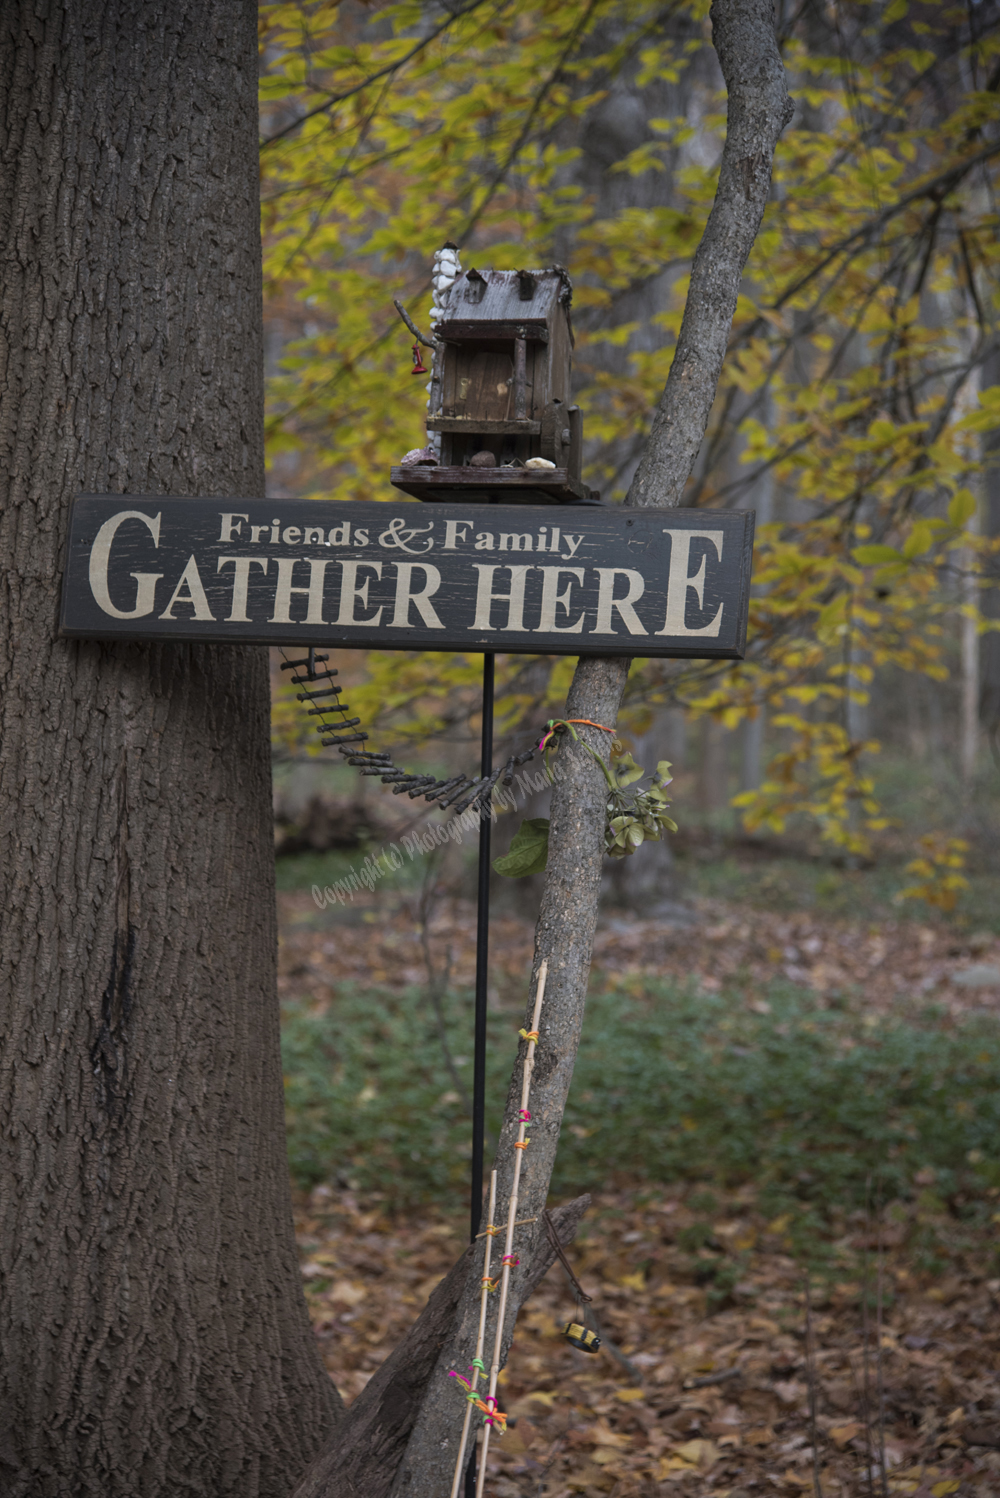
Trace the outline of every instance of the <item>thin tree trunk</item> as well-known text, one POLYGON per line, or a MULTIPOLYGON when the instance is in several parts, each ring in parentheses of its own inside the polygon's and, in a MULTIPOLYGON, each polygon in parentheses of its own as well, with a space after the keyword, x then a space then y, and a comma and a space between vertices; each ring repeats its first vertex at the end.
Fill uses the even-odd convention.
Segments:
MULTIPOLYGON (((1000 633, 992 629, 982 636, 980 642, 981 670, 980 715, 995 757, 1000 757, 1000 633)), ((982 443, 982 458, 984 465, 982 519, 984 534, 993 539, 1000 537, 1000 429, 985 434, 982 443)), ((980 596, 980 608, 985 617, 994 621, 1000 618, 1000 568, 994 555, 989 564, 993 585, 980 596)), ((981 389, 1000 385, 1000 354, 993 354, 984 364, 981 377, 981 389)))
MULTIPOLYGON (((782 63, 776 47, 772 0, 716 0, 712 7, 713 38, 729 93, 728 129, 715 202, 694 262, 686 308, 673 365, 626 503, 638 506, 678 506, 704 434, 722 367, 744 265, 758 231, 768 193, 775 143, 791 115, 782 63)), ((582 1025, 601 881, 606 790, 602 775, 585 751, 561 749, 562 771, 553 790, 548 867, 536 935, 534 970, 527 1011, 529 1021, 538 965, 547 958, 549 972, 532 1088, 531 1146, 526 1152, 521 1179, 519 1214, 537 1217, 545 1204, 582 1025)), ((399 1498, 436 1498, 448 1490, 465 1408, 446 1374, 468 1364, 479 1297, 479 1261, 470 1272, 451 1337, 442 1351, 392 1492, 399 1498)), ((565 715, 615 725, 630 661, 582 657, 577 665, 565 715)), ((497 1156, 498 1201, 505 1202, 510 1191, 524 1046, 512 1079, 497 1156)), ((507 1344, 523 1294, 524 1268, 512 1274, 507 1344)), ((539 1222, 518 1241, 518 1253, 528 1262, 543 1228, 539 1222)), ((607 755, 609 735, 588 727, 578 730, 599 754, 607 755)))
POLYGON ((249 0, 8 0, 0 8, 0 527, 0 912, 0 1489, 7 1498, 279 1498, 331 1428, 339 1405, 309 1332, 292 1237, 278 1050, 266 659, 263 650, 64 642, 55 637, 69 502, 76 491, 234 496, 263 494, 261 303, 256 150, 256 10, 249 0))
MULTIPOLYGON (((969 616, 961 619, 961 707, 959 763, 963 792, 968 802, 974 794, 979 744, 980 678, 980 635, 975 617, 969 616)), ((979 604, 978 590, 973 572, 974 558, 973 553, 965 553, 962 560, 970 575, 963 582, 963 602, 972 609, 979 604)))

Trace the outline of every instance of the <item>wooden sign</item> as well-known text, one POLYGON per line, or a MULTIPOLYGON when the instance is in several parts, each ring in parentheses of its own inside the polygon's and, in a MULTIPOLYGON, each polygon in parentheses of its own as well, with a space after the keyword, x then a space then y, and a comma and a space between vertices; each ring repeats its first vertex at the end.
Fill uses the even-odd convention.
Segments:
POLYGON ((60 634, 78 638, 233 642, 361 648, 723 658, 742 658, 745 646, 753 529, 751 512, 451 504, 365 503, 116 495, 79 497, 72 506, 60 634))

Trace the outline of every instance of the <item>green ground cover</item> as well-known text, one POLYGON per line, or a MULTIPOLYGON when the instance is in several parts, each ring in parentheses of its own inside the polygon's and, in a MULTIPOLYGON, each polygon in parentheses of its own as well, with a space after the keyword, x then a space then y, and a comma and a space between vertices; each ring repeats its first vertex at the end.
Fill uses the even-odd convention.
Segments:
MULTIPOLYGON (((955 1024, 930 1005, 912 1006, 886 1018, 821 1005, 810 991, 777 982, 768 993, 769 1013, 748 1012, 734 992, 712 994, 670 983, 631 980, 626 990, 597 975, 563 1130, 553 1191, 559 1196, 624 1183, 714 1182, 727 1189, 751 1182, 766 1213, 789 1213, 801 1237, 864 1205, 870 1180, 887 1203, 920 1201, 959 1220, 982 1223, 996 1210, 1000 1173, 1000 1024, 982 1015, 955 1024)), ((421 989, 400 993, 347 990, 323 1014, 304 1002, 285 1006, 284 1045, 290 1160, 295 1179, 306 1188, 326 1179, 381 1196, 390 1210, 463 1194, 468 1174, 469 1126, 462 1098, 448 1078, 434 1009, 421 989)), ((490 1013, 488 1096, 496 1102, 489 1122, 495 1129, 513 1054, 517 1018, 512 1011, 490 1013)), ((444 999, 446 1025, 459 1035, 467 1030, 472 996, 453 992, 444 999)), ((471 1087, 471 1061, 455 1056, 458 1075, 471 1087)))

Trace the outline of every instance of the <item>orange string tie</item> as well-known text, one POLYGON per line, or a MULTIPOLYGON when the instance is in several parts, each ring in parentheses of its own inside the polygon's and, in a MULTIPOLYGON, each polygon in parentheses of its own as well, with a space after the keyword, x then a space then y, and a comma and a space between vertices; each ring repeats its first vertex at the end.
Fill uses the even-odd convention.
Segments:
POLYGON ((538 746, 539 750, 545 751, 561 728, 569 727, 574 740, 576 736, 572 729, 571 725, 591 726, 614 735, 618 730, 591 720, 581 719, 570 719, 568 720, 549 720, 546 726, 538 746))
POLYGON ((514 1148, 523 1150, 527 1148, 530 1142, 530 1138, 523 1141, 515 1141, 514 1148))
POLYGON ((538 1044, 540 1032, 536 1030, 531 1031, 521 1028, 518 1034, 527 1041, 533 1041, 538 1044))

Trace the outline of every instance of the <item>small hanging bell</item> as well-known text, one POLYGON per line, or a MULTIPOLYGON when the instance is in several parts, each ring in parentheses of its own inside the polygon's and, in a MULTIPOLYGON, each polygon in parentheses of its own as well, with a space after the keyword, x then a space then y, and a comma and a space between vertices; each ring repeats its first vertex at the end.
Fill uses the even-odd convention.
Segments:
POLYGON ((570 1344, 582 1351, 589 1353, 597 1353, 601 1345, 601 1340, 595 1331, 578 1322, 570 1321, 564 1328, 563 1335, 570 1344))
POLYGON ((428 372, 422 362, 419 344, 415 342, 412 347, 413 368, 410 372, 414 375, 420 375, 428 372))

